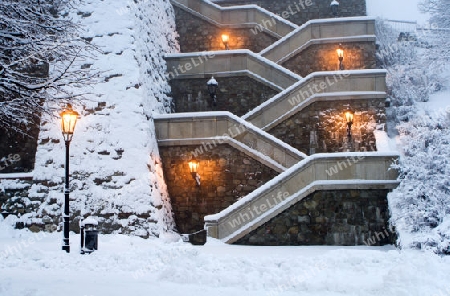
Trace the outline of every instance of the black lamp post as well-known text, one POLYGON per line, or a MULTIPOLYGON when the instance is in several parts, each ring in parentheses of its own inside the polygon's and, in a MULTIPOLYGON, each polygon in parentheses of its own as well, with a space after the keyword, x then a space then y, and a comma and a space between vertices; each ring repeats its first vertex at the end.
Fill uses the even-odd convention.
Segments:
POLYGON ((229 35, 227 34, 222 34, 221 38, 226 50, 229 50, 229 35))
POLYGON ((64 230, 63 228, 64 236, 62 250, 64 250, 68 253, 70 253, 69 234, 69 215, 70 217, 69 208, 69 148, 73 135, 78 116, 78 112, 74 111, 69 103, 68 103, 66 109, 60 114, 61 118, 61 125, 62 133, 64 138, 66 150, 65 169, 65 191, 64 216, 63 214, 64 222, 64 230))
POLYGON ((218 86, 218 82, 212 77, 207 83, 208 91, 212 100, 212 104, 215 108, 216 105, 217 107, 216 94, 218 86))
POLYGON ((342 44, 339 44, 339 46, 337 50, 337 52, 339 63, 339 70, 344 70, 343 62, 344 56, 344 50, 342 48, 342 44))
POLYGON ((200 175, 198 174, 199 162, 194 158, 193 157, 189 163, 188 163, 191 174, 194 180, 196 181, 198 187, 199 185, 200 187, 200 175))
POLYGON ((352 134, 351 133, 351 128, 353 123, 354 113, 351 109, 348 109, 345 113, 345 117, 347 125, 347 133, 348 143, 351 143, 352 134))
POLYGON ((339 2, 335 0, 333 0, 330 5, 333 16, 336 17, 338 16, 339 4, 339 2))

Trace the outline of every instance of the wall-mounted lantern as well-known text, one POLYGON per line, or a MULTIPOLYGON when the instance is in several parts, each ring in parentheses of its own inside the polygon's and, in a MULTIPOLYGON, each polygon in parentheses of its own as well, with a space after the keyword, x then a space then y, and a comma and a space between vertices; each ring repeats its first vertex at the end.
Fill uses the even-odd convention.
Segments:
POLYGON ((209 94, 212 100, 212 103, 214 107, 217 106, 216 94, 217 92, 218 87, 218 83, 213 77, 207 82, 207 86, 209 94))
POLYGON ((339 6, 339 2, 335 0, 333 0, 330 5, 331 10, 334 17, 337 17, 338 15, 339 6))
POLYGON ((345 113, 345 118, 347 126, 347 132, 348 142, 351 143, 351 139, 352 135, 351 132, 351 128, 353 123, 354 113, 351 109, 348 109, 345 113))
POLYGON ((337 50, 337 52, 339 63, 339 70, 344 70, 343 62, 344 56, 344 51, 342 47, 342 44, 339 44, 339 46, 337 50))
POLYGON ((222 34, 221 38, 226 50, 229 50, 229 35, 227 34, 222 34))
POLYGON ((200 186, 200 175, 198 174, 199 162, 194 158, 192 158, 190 162, 189 160, 188 166, 189 164, 189 169, 191 173, 192 177, 193 177, 197 184, 197 186, 200 186))

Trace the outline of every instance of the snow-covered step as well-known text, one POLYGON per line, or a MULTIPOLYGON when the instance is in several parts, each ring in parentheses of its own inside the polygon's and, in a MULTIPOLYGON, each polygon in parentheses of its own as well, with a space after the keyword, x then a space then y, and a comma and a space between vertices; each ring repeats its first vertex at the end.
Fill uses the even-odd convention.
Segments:
POLYGON ((208 232, 208 236, 219 239, 227 243, 232 243, 236 241, 265 223, 293 205, 317 190, 373 189, 392 189, 398 185, 396 170, 391 169, 391 165, 398 159, 399 154, 374 152, 365 152, 361 153, 347 153, 317 154, 308 157, 224 210, 219 213, 205 217, 205 227, 208 232))
POLYGON ((356 70, 317 72, 311 74, 244 115, 242 118, 263 130, 267 130, 281 122, 287 118, 300 111, 314 101, 328 99, 333 100, 344 99, 385 98, 387 89, 386 82, 386 70, 377 69, 375 70, 356 70))
POLYGON ((169 0, 172 4, 185 10, 219 27, 230 28, 252 28, 253 30, 266 32, 275 37, 280 38, 286 35, 299 26, 287 20, 256 5, 246 5, 227 7, 222 7, 207 0, 169 0), (267 23, 271 25, 263 25, 267 23))
POLYGON ((223 143, 227 143, 277 171, 281 172, 303 160, 307 156, 296 149, 229 112, 199 112, 195 113, 182 113, 158 115, 154 115, 155 126, 159 146, 181 145, 193 145, 209 149, 223 143))
POLYGON ((311 20, 307 22, 270 46, 260 52, 263 57, 280 64, 312 45, 316 44, 354 42, 370 41, 374 42, 376 40, 375 31, 375 19, 372 17, 348 17, 346 18, 339 18, 311 20))
POLYGON ((287 88, 299 81, 302 77, 281 66, 246 49, 238 50, 212 51, 206 52, 184 53, 174 53, 165 55, 167 66, 167 71, 171 79, 208 78, 214 75, 215 77, 234 76, 239 73, 243 73, 255 79, 271 86, 277 89, 282 90, 287 88))

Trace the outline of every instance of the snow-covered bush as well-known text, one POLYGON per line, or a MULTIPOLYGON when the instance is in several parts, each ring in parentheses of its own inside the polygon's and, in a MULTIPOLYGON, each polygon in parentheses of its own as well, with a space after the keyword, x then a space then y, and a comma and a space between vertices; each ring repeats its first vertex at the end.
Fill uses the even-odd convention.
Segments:
POLYGON ((398 121, 408 120, 414 113, 414 102, 427 102, 431 94, 442 89, 443 81, 441 74, 443 69, 443 65, 437 57, 435 52, 441 47, 441 43, 436 39, 437 32, 427 31, 425 33, 417 31, 415 34, 414 41, 406 41, 398 40, 398 33, 382 20, 378 19, 376 25, 378 50, 377 55, 378 67, 388 70, 387 82, 390 99, 398 121))
POLYGON ((399 243, 402 247, 429 248, 438 253, 450 254, 450 181, 448 177, 450 173, 450 127, 448 113, 442 109, 442 114, 437 120, 427 115, 417 116, 409 122, 400 124, 398 127, 404 152, 397 167, 400 172, 400 186, 389 195, 389 201, 391 212, 391 221, 399 233, 399 243))

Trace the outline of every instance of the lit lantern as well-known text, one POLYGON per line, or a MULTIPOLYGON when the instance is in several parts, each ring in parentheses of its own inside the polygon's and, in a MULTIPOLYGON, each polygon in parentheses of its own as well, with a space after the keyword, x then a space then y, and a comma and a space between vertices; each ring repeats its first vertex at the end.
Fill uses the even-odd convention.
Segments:
POLYGON ((353 123, 354 113, 353 111, 349 109, 345 112, 345 116, 347 127, 347 136, 350 142, 352 136, 351 133, 351 128, 353 123))
POLYGON ((344 56, 344 49, 343 51, 342 46, 340 43, 338 48, 337 51, 337 52, 339 63, 339 70, 344 70, 343 62, 344 56))
POLYGON ((226 50, 229 50, 229 45, 228 47, 229 41, 229 35, 227 34, 222 34, 221 38, 226 50))
POLYGON ((75 127, 79 113, 73 110, 71 104, 67 104, 67 108, 60 114, 61 118, 61 126, 62 132, 64 139, 66 142, 70 142, 72 139, 75 127))
POLYGON ((196 179, 197 186, 200 186, 200 175, 198 174, 199 162, 194 158, 187 164, 189 165, 189 169, 191 174, 194 179, 195 181, 196 179))

